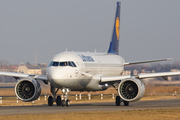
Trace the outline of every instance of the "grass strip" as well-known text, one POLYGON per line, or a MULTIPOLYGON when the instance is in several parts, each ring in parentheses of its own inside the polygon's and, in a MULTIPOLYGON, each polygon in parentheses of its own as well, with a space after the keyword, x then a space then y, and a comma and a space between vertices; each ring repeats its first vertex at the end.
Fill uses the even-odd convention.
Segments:
POLYGON ((36 120, 34 119, 43 120, 51 119, 56 120, 111 120, 109 119, 116 120, 120 120, 118 119, 125 120, 178 120, 180 117, 180 109, 151 109, 147 110, 136 110, 120 111, 106 112, 102 111, 92 112, 76 112, 68 113, 50 114, 37 114, 30 115, 32 114, 26 115, 22 115, 4 116, 0 116, 0 120, 8 120, 6 119, 15 120, 36 120))

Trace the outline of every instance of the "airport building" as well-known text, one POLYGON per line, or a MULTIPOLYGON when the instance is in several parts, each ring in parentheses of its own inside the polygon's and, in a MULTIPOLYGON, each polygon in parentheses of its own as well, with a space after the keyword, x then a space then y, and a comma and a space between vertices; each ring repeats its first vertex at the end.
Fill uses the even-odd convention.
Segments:
POLYGON ((20 65, 18 68, 17 72, 19 73, 32 74, 36 74, 41 75, 42 73, 42 71, 40 67, 36 65, 20 65))

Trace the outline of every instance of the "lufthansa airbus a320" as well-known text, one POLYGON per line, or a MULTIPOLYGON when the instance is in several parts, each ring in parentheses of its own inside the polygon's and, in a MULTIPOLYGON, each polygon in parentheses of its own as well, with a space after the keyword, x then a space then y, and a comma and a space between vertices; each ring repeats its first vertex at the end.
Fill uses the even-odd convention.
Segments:
POLYGON ((175 75, 180 75, 180 72, 173 72, 151 73, 147 74, 127 75, 122 75, 124 68, 124 66, 133 64, 137 64, 153 62, 171 60, 169 59, 151 60, 147 61, 131 62, 125 62, 123 58, 118 53, 119 49, 120 25, 120 9, 121 3, 117 1, 117 6, 114 24, 112 39, 110 43, 109 48, 107 53, 101 53, 79 52, 63 52, 55 55, 52 59, 47 69, 46 75, 39 75, 18 73, 8 72, 0 72, 0 75, 9 76, 14 77, 17 81, 15 88, 15 93, 18 98, 19 99, 25 102, 37 100, 36 99, 40 96, 41 92, 41 86, 37 80, 42 80, 46 84, 50 83, 50 90, 53 95, 48 97, 48 105, 52 106, 55 101, 58 106, 69 106, 68 92, 73 91, 102 91, 108 89, 109 86, 113 86, 118 92, 118 96, 116 98, 115 105, 119 106, 122 100, 125 106, 128 106, 130 102, 136 101, 142 98, 144 94, 145 90, 144 83, 143 85, 142 79, 146 78, 157 77, 161 77, 166 78, 166 76, 175 75), (57 90, 61 90, 63 94, 65 99, 61 101, 61 96, 56 96, 57 90))

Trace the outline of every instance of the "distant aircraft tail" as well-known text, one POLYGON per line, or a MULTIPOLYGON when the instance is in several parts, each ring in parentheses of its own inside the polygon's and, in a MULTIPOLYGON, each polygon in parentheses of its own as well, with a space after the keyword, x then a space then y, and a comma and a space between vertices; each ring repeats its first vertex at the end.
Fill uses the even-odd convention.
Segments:
POLYGON ((120 30, 120 10, 121 2, 117 2, 117 7, 115 19, 113 31, 112 38, 112 40, 111 40, 109 48, 108 53, 117 54, 119 54, 119 44, 120 30))

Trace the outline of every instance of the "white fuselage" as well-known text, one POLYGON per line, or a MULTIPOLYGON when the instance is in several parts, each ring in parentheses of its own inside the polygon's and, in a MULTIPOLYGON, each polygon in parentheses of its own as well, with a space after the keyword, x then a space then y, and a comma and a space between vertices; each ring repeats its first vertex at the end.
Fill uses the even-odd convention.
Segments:
POLYGON ((100 76, 116 76, 121 75, 124 69, 124 59, 118 55, 113 54, 101 53, 93 53, 85 52, 87 53, 77 52, 64 52, 58 54, 54 56, 50 64, 47 69, 47 76, 49 80, 52 85, 58 88, 68 88, 72 90, 82 91, 85 90, 91 91, 96 90, 103 90, 102 86, 97 82, 98 83, 93 83, 93 85, 91 85, 94 78, 92 77, 98 74, 100 76), (93 86, 97 86, 95 85, 99 86, 93 88, 93 86))

